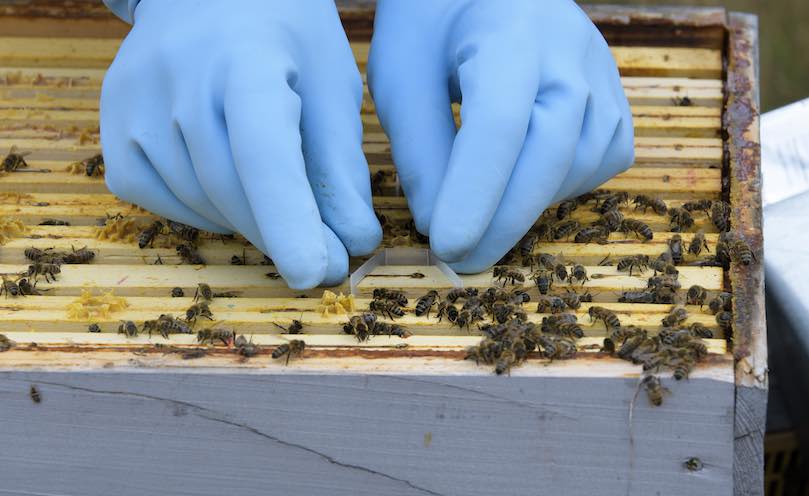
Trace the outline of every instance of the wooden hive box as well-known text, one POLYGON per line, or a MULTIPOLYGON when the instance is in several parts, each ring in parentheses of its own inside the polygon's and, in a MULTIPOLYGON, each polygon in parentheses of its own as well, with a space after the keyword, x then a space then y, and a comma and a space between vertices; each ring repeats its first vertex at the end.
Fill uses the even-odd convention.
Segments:
MULTIPOLYGON (((0 1, 0 151, 17 146, 33 168, 49 169, 47 173, 9 173, 0 177, 0 217, 20 220, 25 226, 0 245, 0 274, 14 274, 27 269, 24 249, 87 247, 97 253, 91 265, 65 265, 55 283, 39 282, 44 295, 0 299, 0 331, 17 344, 0 355, 0 492, 11 494, 429 494, 433 495, 518 494, 763 494, 763 437, 767 384, 762 265, 679 268, 682 285, 701 284, 712 295, 724 290, 733 292, 733 332, 722 332, 708 312, 689 305, 690 319, 714 330, 707 359, 683 382, 661 375, 671 392, 659 408, 638 396, 641 367, 599 352, 605 329, 580 317, 585 332, 575 359, 551 361, 534 356, 505 378, 464 358, 466 347, 478 343, 479 335, 409 313, 401 321, 415 334, 407 340, 379 335, 361 344, 341 330, 347 316, 325 316, 317 311, 323 289, 291 292, 262 261, 261 254, 241 241, 203 237, 199 249, 208 266, 182 265, 170 245, 139 250, 136 243, 96 240, 96 219, 119 213, 144 224, 153 216, 108 194, 102 179, 67 173, 68 165, 98 152, 98 94, 103 75, 127 29, 94 0, 0 1), (184 360, 182 352, 199 347, 193 336, 128 338, 116 332, 121 319, 141 323, 162 313, 183 314, 199 281, 219 291, 236 291, 239 297, 213 299, 214 317, 265 348, 247 361, 225 346, 205 347, 205 357, 184 360), (102 317, 72 318, 66 309, 86 287, 124 297, 129 307, 102 317), (296 319, 303 321, 307 351, 287 365, 269 354, 292 338, 274 324, 288 326, 296 319), (49 217, 68 221, 70 226, 41 226, 49 217), (231 257, 245 254, 247 265, 230 265, 231 257), (186 298, 168 296, 174 286, 183 287, 186 298), (689 471, 684 462, 696 457, 701 469, 689 471), (100 324, 102 333, 87 333, 90 321, 100 324), (31 401, 31 385, 38 388, 40 402, 31 401)), ((648 9, 597 7, 587 9, 613 47, 636 120, 636 165, 603 186, 609 190, 660 196, 673 206, 694 199, 728 200, 732 204, 731 225, 761 259, 761 231, 756 18, 715 9, 648 9)), ((654 239, 646 243, 612 234, 609 244, 543 243, 534 248, 585 265, 592 279, 583 286, 624 321, 655 333, 671 306, 616 303, 621 290, 645 287, 649 274, 631 275, 598 264, 606 255, 661 254, 670 238, 667 218, 621 208, 654 228, 654 239)), ((389 147, 367 97, 363 111, 365 146, 372 173, 387 170, 374 206, 395 223, 409 218, 405 200, 397 194, 389 147)), ((434 267, 409 266, 377 269, 360 284, 359 310, 375 287, 402 288, 413 298, 431 289, 450 290, 449 281, 434 267)), ((342 2, 341 13, 363 73, 372 26, 373 2, 342 2)), ((719 234, 707 217, 696 215, 696 229, 704 229, 712 250, 719 234)), ((462 278, 465 286, 485 288, 492 284, 491 272, 462 278)), ((595 217, 582 208, 573 215, 583 222, 595 217)), ((332 290, 348 293, 348 283, 332 290)))

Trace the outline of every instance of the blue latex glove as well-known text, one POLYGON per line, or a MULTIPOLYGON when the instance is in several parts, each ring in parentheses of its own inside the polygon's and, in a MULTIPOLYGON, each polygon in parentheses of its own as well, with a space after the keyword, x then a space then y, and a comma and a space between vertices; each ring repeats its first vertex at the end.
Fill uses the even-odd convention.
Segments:
POLYGON ((479 272, 497 262, 528 230, 550 203, 589 191, 625 169, 634 161, 631 112, 621 85, 616 65, 603 37, 579 7, 571 0, 379 0, 369 62, 369 84, 381 123, 391 141, 393 157, 418 230, 430 236, 432 250, 459 272, 479 272), (462 101, 462 127, 456 131, 449 103, 462 101))
POLYGON ((123 0, 107 3, 124 18, 136 21, 105 78, 101 101, 101 131, 108 187, 117 196, 169 218, 215 232, 237 231, 272 258, 281 274, 293 289, 340 283, 348 272, 348 255, 369 254, 381 240, 381 230, 372 208, 368 168, 362 149, 362 128, 359 114, 363 84, 332 0, 237 0, 123 0))

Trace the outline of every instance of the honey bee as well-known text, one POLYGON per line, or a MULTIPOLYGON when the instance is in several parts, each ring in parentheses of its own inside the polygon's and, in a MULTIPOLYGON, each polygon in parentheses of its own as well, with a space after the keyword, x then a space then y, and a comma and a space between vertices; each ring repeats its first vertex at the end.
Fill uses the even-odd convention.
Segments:
POLYGON ((494 266, 492 273, 493 278, 495 278, 497 282, 502 283, 504 288, 507 284, 520 284, 525 282, 525 276, 519 269, 511 266, 494 266))
POLYGON ((530 258, 533 252, 534 247, 539 239, 539 235, 535 232, 529 231, 519 242, 517 246, 518 252, 524 261, 530 258))
POLYGON ((670 220, 670 230, 673 232, 682 232, 692 227, 694 223, 693 217, 691 215, 688 211, 682 208, 670 208, 668 212, 670 220))
POLYGON ((559 281, 563 282, 568 279, 568 274, 567 267, 561 263, 557 263, 553 270, 556 277, 559 281))
POLYGON ((199 254, 194 246, 189 243, 183 243, 176 246, 176 250, 177 254, 181 257, 184 262, 193 265, 205 265, 205 261, 199 254))
POLYGON ((352 316, 347 323, 343 325, 343 329, 344 333, 354 335, 358 342, 364 342, 371 336, 376 325, 376 315, 373 313, 363 313, 365 314, 352 316))
POLYGON ((29 277, 33 277, 35 281, 40 275, 44 276, 47 282, 56 281, 56 276, 61 273, 61 269, 59 265, 54 263, 48 263, 36 262, 29 266, 26 275, 29 277))
POLYGON ((707 291, 704 287, 697 285, 693 285, 687 290, 686 300, 687 304, 703 306, 707 297, 707 291))
POLYGON ((708 305, 710 310, 714 315, 724 310, 727 311, 732 311, 732 294, 727 292, 721 292, 714 298, 710 301, 708 305))
POLYGON ((664 395, 670 391, 662 385, 660 380, 657 376, 649 375, 644 377, 641 384, 647 392, 647 396, 651 404, 655 406, 661 406, 663 401, 664 395))
POLYGON ((680 324, 685 321, 688 317, 688 313, 686 309, 681 306, 677 306, 665 317, 662 320, 662 325, 666 327, 673 327, 680 324))
POLYGON ((712 202, 710 213, 711 220, 715 227, 721 232, 725 232, 729 230, 730 224, 730 219, 731 207, 727 202, 721 201, 712 202))
POLYGON ((193 332, 189 326, 183 321, 168 314, 161 314, 158 319, 145 321, 142 329, 143 333, 148 331, 150 338, 153 332, 158 332, 163 338, 168 339, 170 334, 193 334, 193 332))
POLYGON ((647 337, 645 331, 644 332, 627 337, 620 346, 616 353, 617 356, 622 359, 630 359, 647 340, 647 337))
POLYGON ((699 323, 695 322, 689 326, 689 330, 692 336, 699 338, 708 339, 713 338, 714 335, 712 331, 703 325, 699 323))
POLYGON ((609 231, 606 227, 598 225, 586 227, 577 232, 574 238, 574 242, 579 243, 588 243, 595 242, 599 244, 606 244, 608 241, 609 231))
POLYGON ((64 220, 49 218, 45 219, 44 219, 37 225, 44 226, 70 226, 69 222, 64 220))
POLYGON ((450 290, 446 298, 449 302, 455 303, 458 299, 463 298, 470 298, 477 297, 480 291, 476 288, 455 288, 450 290))
POLYGON ((138 329, 134 322, 130 321, 122 321, 118 328, 118 334, 123 334, 127 337, 136 337, 138 334, 138 329))
POLYGON ((147 247, 147 246, 152 247, 157 236, 162 233, 164 226, 160 220, 155 221, 144 229, 138 234, 138 245, 141 250, 147 247))
POLYGON ((416 304, 415 311, 416 316, 424 316, 429 317, 429 313, 435 304, 438 297, 438 291, 432 290, 426 294, 418 299, 416 304))
POLYGON ((186 311, 186 321, 189 322, 196 323, 197 319, 201 317, 206 318, 210 320, 214 320, 213 315, 209 307, 208 303, 203 301, 195 304, 189 307, 186 311))
POLYGON ((471 326, 476 322, 483 320, 484 316, 482 308, 479 306, 477 307, 463 309, 459 312, 454 324, 460 328, 469 330, 471 326))
POLYGON ((36 288, 36 280, 32 283, 28 278, 23 277, 18 280, 17 283, 20 290, 20 294, 24 296, 31 295, 42 295, 42 291, 50 291, 47 289, 41 291, 36 288))
POLYGON ((568 238, 581 227, 578 221, 572 220, 568 220, 556 224, 552 229, 552 239, 557 241, 568 238))
POLYGON ((24 250, 24 256, 32 261, 39 261, 46 257, 48 251, 54 249, 51 248, 44 250, 34 247, 29 247, 24 250))
POLYGON ((214 296, 213 292, 211 288, 208 284, 204 283, 199 283, 194 295, 193 301, 197 301, 201 299, 205 301, 211 301, 214 296))
POLYGON ((621 327, 621 322, 615 313, 605 308, 597 306, 590 307, 588 312, 592 321, 602 320, 606 327, 607 331, 621 327))
POLYGON ((89 250, 86 246, 78 250, 71 246, 71 253, 65 253, 61 255, 61 261, 66 264, 85 264, 89 263, 93 260, 95 256, 95 251, 89 250))
POLYGON ((18 153, 16 146, 12 146, 7 156, 3 159, 2 166, 2 170, 5 172, 14 172, 22 168, 27 168, 28 165, 24 157, 30 154, 30 152, 18 153))
POLYGON ((541 268, 549 270, 554 270, 556 265, 557 265, 556 258, 552 255, 545 253, 539 253, 532 261, 532 268, 534 264, 541 268))
POLYGON ((259 354, 260 350, 260 347, 252 342, 252 338, 249 340, 242 335, 239 335, 234 341, 234 345, 237 354, 238 354, 245 359, 251 358, 259 354))
POLYGON ((606 212, 599 218, 596 224, 604 227, 610 232, 615 232, 621 229, 624 218, 623 214, 619 211, 614 209, 606 212))
POLYGON ((556 210, 556 217, 558 220, 562 220, 570 216, 571 213, 578 208, 579 202, 574 199, 570 200, 565 200, 559 203, 556 210))
POLYGON ((657 300, 656 293, 653 291, 646 290, 644 291, 624 291, 620 297, 619 297, 618 301, 622 303, 639 303, 648 304, 655 303, 657 300))
POLYGON ((197 228, 171 220, 166 219, 169 232, 181 240, 190 243, 195 243, 199 237, 200 232, 197 228))
POLYGON ((391 319, 393 319, 404 316, 405 312, 396 301, 386 300, 372 300, 369 305, 369 310, 383 315, 391 319))
POLYGON ((36 386, 32 384, 29 389, 29 395, 33 403, 38 404, 41 402, 42 398, 41 399, 41 394, 39 390, 36 386))
POLYGON ((301 320, 292 320, 291 324, 287 327, 284 327, 276 323, 272 323, 276 326, 283 330, 288 334, 302 334, 304 326, 301 320))
POLYGON ((666 215, 668 208, 665 202, 657 197, 653 197, 645 195, 637 195, 634 199, 635 210, 641 210, 644 214, 650 207, 657 215, 666 215))
POLYGON ((638 269, 641 273, 649 268, 649 257, 646 255, 635 255, 622 258, 618 261, 617 268, 618 271, 628 271, 630 276, 632 276, 633 269, 638 269))
POLYGON ((668 242, 669 250, 672 260, 674 264, 678 264, 682 263, 683 257, 683 246, 682 237, 678 234, 674 234, 668 242))
POLYGON ((374 334, 379 335, 387 334, 389 337, 392 336, 398 337, 404 339, 406 339, 412 336, 412 332, 411 332, 406 328, 400 325, 385 323, 387 322, 377 322, 374 328, 374 334))
POLYGON ((618 193, 610 194, 601 201, 600 205, 593 209, 593 211, 603 214, 611 210, 617 209, 621 203, 628 203, 629 196, 627 192, 620 192, 618 193))
POLYGON ((672 103, 677 106, 687 107, 693 105, 693 100, 691 99, 687 96, 682 96, 684 97, 673 97, 672 99, 672 103))
POLYGON ((98 154, 94 156, 86 159, 81 162, 81 164, 85 169, 85 175, 88 177, 103 177, 105 172, 105 166, 103 156, 102 154, 98 154))
POLYGON ((569 281, 571 284, 575 281, 580 282, 582 286, 588 281, 590 280, 588 276, 586 268, 580 264, 575 264, 570 272, 570 276, 569 281))
POLYGON ((383 170, 379 170, 374 173, 370 175, 370 179, 372 195, 376 195, 379 196, 383 195, 383 190, 382 186, 384 182, 387 175, 387 171, 383 170))
POLYGON ((533 273, 531 277, 535 283, 537 287, 539 292, 543 295, 547 295, 552 286, 553 280, 553 274, 545 270, 540 270, 533 273))
POLYGON ((2 286, 0 286, 0 293, 5 294, 5 297, 8 298, 8 296, 16 297, 21 295, 25 296, 20 289, 19 285, 15 282, 10 280, 4 275, 2 275, 2 286))
POLYGON ((214 344, 215 341, 219 341, 225 346, 229 346, 234 343, 236 336, 233 330, 221 328, 207 328, 197 332, 197 342, 204 344, 214 344))
POLYGON ((483 363, 492 365, 503 352, 503 343, 492 339, 483 339, 478 345, 467 348, 466 360, 474 359, 477 364, 483 363))
POLYGON ((722 311, 716 314, 716 321, 720 328, 725 330, 729 330, 732 326, 732 320, 733 316, 730 311, 722 311))
POLYGON ((626 219, 621 223, 620 231, 626 234, 633 233, 638 237, 648 241, 653 239, 654 233, 650 227, 644 222, 634 219, 626 219))
POLYGON ((727 247, 731 260, 745 265, 749 265, 758 260, 750 247, 744 240, 737 238, 731 240, 727 247))
POLYGON ((684 355, 671 358, 667 361, 666 365, 673 369, 673 378, 679 381, 687 378, 695 366, 696 364, 694 357, 688 355, 684 355))
POLYGON ((16 344, 13 340, 9 339, 6 335, 2 334, 0 334, 0 352, 5 352, 9 350, 15 346, 16 344))
POLYGON ((555 314, 563 312, 566 308, 566 303, 561 297, 553 296, 543 296, 538 300, 537 313, 550 313, 555 314))
POLYGON ((698 256, 700 255, 703 249, 710 252, 707 241, 705 235, 703 231, 698 231, 694 236, 689 244, 688 253, 698 256))
POLYGON ((439 322, 446 316, 448 320, 452 323, 456 322, 458 317, 459 312, 456 306, 448 302, 445 301, 438 304, 437 315, 439 322))
POLYGON ((285 365, 288 365, 290 358, 296 358, 301 357, 305 349, 305 342, 302 340, 291 340, 289 343, 283 344, 277 347, 273 350, 272 357, 274 359, 278 359, 284 357, 286 357, 285 365))
POLYGON ((174 287, 171 291, 171 297, 183 297, 184 295, 184 291, 182 288, 178 287, 174 287))
POLYGON ((580 296, 573 290, 567 289, 566 294, 562 295, 561 297, 567 307, 573 310, 578 310, 581 306, 582 300, 580 296))
POLYGON ((495 373, 498 375, 508 372, 510 373, 510 369, 517 363, 517 359, 514 352, 509 349, 504 349, 500 354, 495 361, 495 373))
POLYGON ((230 263, 232 265, 247 265, 246 251, 243 247, 243 252, 241 256, 237 255, 233 255, 231 258, 230 263))
POLYGON ((373 290, 373 298, 379 300, 389 300, 394 302, 403 307, 407 306, 408 302, 408 298, 402 291, 394 290, 383 288, 378 288, 373 290))
POLYGON ((703 211, 707 213, 711 210, 713 204, 712 200, 706 199, 702 199, 700 200, 690 201, 683 204, 681 208, 689 212, 703 211))
POLYGON ((680 347, 684 346, 693 339, 690 329, 675 329, 671 327, 665 327, 659 331, 658 337, 663 344, 680 347))
POLYGON ((577 348, 575 342, 572 338, 565 336, 552 336, 551 339, 553 342, 555 348, 554 353, 549 357, 555 359, 569 359, 574 357, 577 351, 577 348))
POLYGON ((519 306, 511 304, 497 303, 492 307, 492 314, 495 321, 502 324, 513 318, 519 319, 524 321, 527 320, 527 316, 524 310, 519 306))

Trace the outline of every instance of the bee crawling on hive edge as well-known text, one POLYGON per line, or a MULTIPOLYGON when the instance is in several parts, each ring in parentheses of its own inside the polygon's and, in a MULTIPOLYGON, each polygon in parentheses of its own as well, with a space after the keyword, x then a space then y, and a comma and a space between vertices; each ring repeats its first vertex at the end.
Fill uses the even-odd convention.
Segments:
POLYGON ((274 349, 271 355, 273 359, 279 359, 286 356, 285 365, 288 365, 291 358, 298 358, 302 356, 305 350, 306 345, 303 340, 292 340, 288 343, 280 345, 274 349))

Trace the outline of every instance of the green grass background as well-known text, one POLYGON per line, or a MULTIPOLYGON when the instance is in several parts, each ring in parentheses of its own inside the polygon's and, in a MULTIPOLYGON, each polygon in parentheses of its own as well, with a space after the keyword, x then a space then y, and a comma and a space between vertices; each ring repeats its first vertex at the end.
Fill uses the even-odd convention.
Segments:
POLYGON ((588 0, 582 3, 615 3, 635 5, 722 6, 729 10, 753 13, 759 16, 761 70, 761 88, 762 110, 767 111, 804 98, 809 97, 809 0, 690 0, 681 2, 652 0, 588 0))

